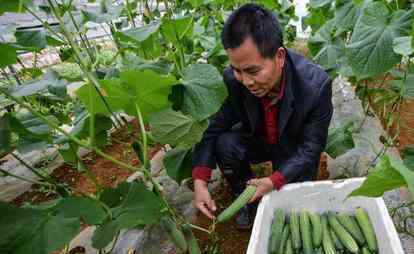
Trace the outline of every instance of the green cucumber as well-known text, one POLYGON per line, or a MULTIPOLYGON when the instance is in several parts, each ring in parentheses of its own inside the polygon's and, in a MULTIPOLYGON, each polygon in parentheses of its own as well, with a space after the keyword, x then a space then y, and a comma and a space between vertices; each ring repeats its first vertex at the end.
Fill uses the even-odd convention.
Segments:
POLYGON ((343 251, 345 249, 341 242, 334 231, 330 227, 329 231, 330 231, 331 238, 333 242, 336 249, 339 250, 343 251))
POLYGON ((363 246, 362 249, 362 254, 371 254, 371 252, 367 246, 363 246))
POLYGON ((353 238, 348 232, 339 222, 336 217, 334 213, 328 213, 328 219, 330 227, 331 227, 338 237, 341 242, 345 247, 346 249, 352 253, 358 253, 359 249, 359 248, 356 242, 353 238))
POLYGON ((201 254, 201 251, 197 241, 192 231, 191 226, 187 224, 183 224, 182 227, 181 226, 185 238, 187 241, 188 246, 188 250, 189 254, 201 254))
POLYGON ((301 249, 302 245, 300 233, 299 218, 299 217, 295 209, 292 209, 290 216, 289 223, 291 232, 292 246, 295 251, 299 251, 301 249))
POLYGON ((329 230, 328 220, 326 215, 322 215, 321 220, 323 234, 322 232, 322 246, 325 253, 326 254, 334 254, 336 253, 335 248, 333 242, 331 238, 330 229, 329 230))
POLYGON ((322 227, 321 222, 320 215, 315 213, 309 213, 309 217, 311 222, 312 228, 312 235, 313 245, 315 248, 319 248, 320 244, 321 246, 322 238, 322 227))
POLYGON ((377 252, 378 250, 377 242, 375 233, 372 225, 369 219, 369 217, 365 210, 363 208, 359 207, 360 208, 357 208, 355 212, 355 216, 360 227, 361 228, 367 242, 367 244, 369 248, 372 252, 377 252))
POLYGON ((360 246, 364 245, 365 241, 364 235, 363 234, 354 218, 347 214, 343 213, 339 213, 337 216, 337 218, 341 225, 345 227, 346 230, 350 233, 360 246))
POLYGON ((290 230, 288 225, 286 225, 283 230, 283 231, 280 244, 279 246, 279 250, 278 253, 283 254, 285 249, 286 249, 287 242, 290 234, 290 230))
POLYGON ((294 252, 292 245, 292 240, 289 236, 286 244, 286 247, 284 253, 285 254, 293 254, 294 252))
POLYGON ((177 227, 175 222, 169 217, 162 217, 160 221, 161 226, 165 231, 170 239, 179 251, 184 252, 186 252, 188 247, 187 242, 183 234, 177 227))
POLYGON ((313 254, 313 249, 312 238, 311 227, 308 212, 304 210, 303 209, 300 213, 300 229, 302 240, 303 249, 305 254, 313 254))
POLYGON ((248 185, 246 188, 240 195, 230 206, 220 213, 218 217, 217 218, 217 222, 221 223, 222 222, 226 221, 229 219, 239 211, 242 207, 246 205, 248 201, 252 198, 256 191, 257 187, 253 185, 248 185))
POLYGON ((271 232, 273 239, 273 241, 271 241, 270 251, 271 254, 276 253, 279 249, 283 231, 284 226, 285 222, 285 213, 283 209, 281 208, 277 208, 274 214, 274 217, 273 222, 271 226, 271 232))

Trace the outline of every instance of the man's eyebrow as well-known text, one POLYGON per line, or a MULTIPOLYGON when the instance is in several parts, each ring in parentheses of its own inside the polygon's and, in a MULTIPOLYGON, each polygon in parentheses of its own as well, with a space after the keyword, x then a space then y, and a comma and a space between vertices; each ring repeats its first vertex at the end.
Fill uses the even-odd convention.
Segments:
POLYGON ((240 72, 241 71, 250 72, 260 68, 260 66, 254 65, 248 66, 245 68, 241 70, 237 68, 230 64, 230 67, 236 71, 240 72))

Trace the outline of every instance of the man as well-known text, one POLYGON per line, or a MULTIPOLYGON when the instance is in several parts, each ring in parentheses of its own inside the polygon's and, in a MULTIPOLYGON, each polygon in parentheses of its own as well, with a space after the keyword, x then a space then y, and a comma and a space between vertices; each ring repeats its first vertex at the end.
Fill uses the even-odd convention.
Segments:
MULTIPOLYGON (((274 189, 278 190, 286 183, 315 180, 320 156, 326 144, 328 128, 333 111, 331 100, 331 80, 325 71, 305 58, 283 47, 282 31, 276 17, 269 11, 255 4, 246 4, 233 12, 224 25, 221 40, 230 60, 230 67, 224 71, 224 80, 229 94, 221 108, 211 119, 202 139, 195 147, 193 157, 193 174, 195 194, 194 205, 209 218, 213 218, 216 205, 209 192, 207 186, 213 168, 218 164, 235 197, 244 190, 246 183, 256 185, 258 190, 249 202, 253 202, 274 189), (254 178, 249 164, 271 160, 274 172, 268 177, 254 178)), ((248 205, 239 211, 236 221, 240 228, 251 228, 252 221, 248 205)))

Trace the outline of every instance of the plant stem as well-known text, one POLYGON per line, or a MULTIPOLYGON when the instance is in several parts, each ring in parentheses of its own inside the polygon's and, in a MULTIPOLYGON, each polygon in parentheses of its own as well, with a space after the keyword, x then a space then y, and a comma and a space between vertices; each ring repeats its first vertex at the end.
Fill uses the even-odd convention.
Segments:
POLYGON ((204 232, 210 234, 210 231, 206 229, 190 223, 187 225, 189 225, 193 228, 204 232))
POLYGON ((44 186, 49 186, 47 187, 53 186, 53 184, 41 182, 39 181, 28 179, 24 177, 16 175, 5 170, 1 168, 0 167, 0 171, 4 176, 8 176, 13 177, 20 180, 28 182, 34 184, 36 184, 44 186))
POLYGON ((143 144, 143 160, 144 166, 145 168, 149 168, 149 163, 147 149, 148 151, 147 142, 147 136, 143 119, 142 114, 140 110, 139 106, 137 102, 135 102, 135 108, 137 113, 137 117, 139 122, 143 144))
POLYGON ((51 182, 51 179, 45 176, 39 172, 33 167, 27 163, 21 158, 16 154, 13 152, 12 151, 11 155, 22 164, 33 173, 43 180, 49 182, 51 182))

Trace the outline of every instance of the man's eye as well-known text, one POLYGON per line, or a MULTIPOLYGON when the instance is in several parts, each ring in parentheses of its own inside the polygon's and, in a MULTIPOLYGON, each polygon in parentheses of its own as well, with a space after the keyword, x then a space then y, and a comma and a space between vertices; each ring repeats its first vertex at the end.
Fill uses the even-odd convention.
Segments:
POLYGON ((251 75, 257 75, 259 72, 259 70, 255 70, 253 71, 252 71, 247 72, 251 75))

